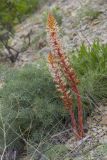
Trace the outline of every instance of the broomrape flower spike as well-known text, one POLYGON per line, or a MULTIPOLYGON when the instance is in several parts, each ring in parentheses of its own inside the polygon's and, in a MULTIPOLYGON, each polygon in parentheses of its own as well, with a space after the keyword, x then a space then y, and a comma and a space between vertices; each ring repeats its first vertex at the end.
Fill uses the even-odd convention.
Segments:
POLYGON ((72 98, 67 90, 66 85, 67 87, 67 85, 62 78, 62 74, 59 68, 58 67, 57 61, 55 61, 55 58, 52 53, 49 53, 48 58, 48 64, 50 72, 56 85, 57 91, 61 94, 61 98, 63 101, 66 108, 67 109, 69 110, 72 122, 73 130, 73 131, 78 139, 81 137, 78 135, 78 133, 76 124, 76 120, 75 119, 73 110, 72 105, 72 98))
POLYGON ((76 76, 76 74, 74 70, 71 66, 68 58, 65 54, 61 45, 61 43, 58 34, 58 26, 56 21, 54 17, 50 14, 48 15, 47 26, 48 40, 52 49, 52 53, 49 53, 48 58, 48 63, 50 72, 56 85, 57 89, 62 95, 61 97, 63 101, 65 106, 69 111, 71 118, 73 130, 76 137, 80 139, 84 136, 83 125, 83 118, 82 103, 81 98, 77 85, 79 82, 79 81, 76 76), (73 110, 72 98, 71 95, 66 86, 69 85, 70 88, 75 95, 77 100, 78 114, 78 121, 76 124, 76 122, 73 110), (64 77, 68 82, 68 84, 65 83, 63 79, 64 77))

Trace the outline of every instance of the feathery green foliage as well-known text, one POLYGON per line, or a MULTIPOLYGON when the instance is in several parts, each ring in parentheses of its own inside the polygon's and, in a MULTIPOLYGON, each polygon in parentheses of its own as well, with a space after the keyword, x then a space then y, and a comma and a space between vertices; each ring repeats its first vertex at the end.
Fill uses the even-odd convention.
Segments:
MULTIPOLYGON (((5 80, 5 84, 4 88, 0 90, 0 98, 1 104, 0 108, 2 116, 7 127, 5 128, 9 129, 9 123, 13 129, 19 133, 20 133, 20 128, 26 138, 27 135, 29 130, 31 136, 36 135, 35 140, 34 138, 35 143, 39 143, 41 135, 41 134, 46 135, 49 130, 55 125, 58 121, 67 115, 62 106, 62 104, 58 96, 54 87, 54 85, 51 78, 46 65, 45 62, 41 61, 33 65, 31 65, 25 66, 25 67, 18 70, 14 69, 10 69, 10 72, 8 72, 5 80)), ((10 138, 10 134, 12 138, 17 136, 16 135, 10 128, 9 131, 9 136, 7 131, 7 144, 11 143, 12 139, 10 138)))

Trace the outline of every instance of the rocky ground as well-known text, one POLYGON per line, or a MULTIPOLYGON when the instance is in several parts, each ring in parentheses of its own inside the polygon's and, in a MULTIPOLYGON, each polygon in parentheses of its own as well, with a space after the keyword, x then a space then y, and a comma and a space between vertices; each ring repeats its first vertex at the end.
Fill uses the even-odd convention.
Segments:
POLYGON ((22 60, 18 62, 18 65, 21 65, 23 63, 27 63, 28 61, 30 62, 34 60, 38 53, 45 55, 48 53, 49 49, 46 45, 46 27, 44 22, 43 21, 43 13, 48 10, 54 6, 58 6, 60 9, 62 13, 62 24, 61 28, 63 31, 62 40, 64 48, 67 52, 71 51, 76 48, 79 47, 82 42, 84 42, 89 45, 96 39, 98 39, 104 43, 106 43, 107 41, 107 20, 106 22, 107 16, 107 1, 105 0, 98 0, 100 1, 94 0, 64 0, 58 1, 60 0, 54 0, 56 1, 51 1, 45 5, 42 9, 30 17, 28 18, 22 23, 16 27, 16 33, 14 38, 12 41, 12 46, 19 50, 24 47, 28 47, 25 53, 24 54, 20 54, 20 60, 22 60), (31 32, 31 43, 33 43, 34 44, 30 47, 26 46, 26 42, 23 40, 28 41, 27 35, 31 32))
MULTIPOLYGON (((91 118, 90 116, 87 120, 87 124, 88 132, 86 134, 85 138, 80 141, 75 142, 75 140, 73 144, 73 137, 66 143, 66 147, 70 149, 71 152, 70 155, 71 156, 76 160, 107 160, 107 106, 106 104, 104 105, 99 104, 96 108, 94 113, 91 118)), ((67 155, 68 157, 70 156, 68 155, 67 155)))

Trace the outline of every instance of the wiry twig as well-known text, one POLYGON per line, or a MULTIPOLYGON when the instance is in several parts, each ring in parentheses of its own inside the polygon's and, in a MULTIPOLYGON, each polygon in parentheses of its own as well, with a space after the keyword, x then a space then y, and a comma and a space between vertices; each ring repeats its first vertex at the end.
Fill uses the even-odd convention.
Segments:
POLYGON ((56 134, 52 135, 51 138, 57 137, 60 136, 65 133, 70 133, 68 132, 73 130, 71 128, 66 130, 65 130, 56 134))

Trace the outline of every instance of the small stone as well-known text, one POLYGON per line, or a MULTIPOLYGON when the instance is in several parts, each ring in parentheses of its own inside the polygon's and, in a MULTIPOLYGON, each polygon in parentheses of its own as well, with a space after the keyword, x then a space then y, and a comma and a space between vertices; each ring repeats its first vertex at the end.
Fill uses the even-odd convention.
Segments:
POLYGON ((103 126, 102 129, 105 131, 107 131, 107 126, 103 126))
POLYGON ((104 114, 107 115, 107 110, 105 110, 104 114))
POLYGON ((4 83, 1 79, 0 81, 0 89, 3 88, 4 84, 4 83))
POLYGON ((102 133, 102 129, 98 129, 97 133, 102 133))
POLYGON ((102 125, 107 125, 107 115, 105 115, 102 117, 102 121, 99 123, 102 125))
POLYGON ((92 25, 96 25, 100 23, 100 21, 98 20, 94 20, 96 21, 93 21, 92 25))
POLYGON ((107 156, 106 155, 103 159, 103 160, 107 160, 107 156))
POLYGON ((50 52, 50 48, 46 47, 42 48, 39 52, 40 55, 43 55, 48 56, 46 55, 50 52))
POLYGON ((105 137, 101 137, 99 140, 100 143, 103 144, 107 144, 107 136, 103 136, 105 137))

